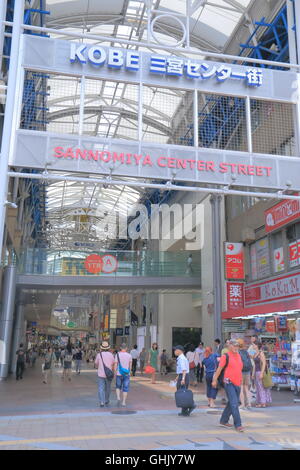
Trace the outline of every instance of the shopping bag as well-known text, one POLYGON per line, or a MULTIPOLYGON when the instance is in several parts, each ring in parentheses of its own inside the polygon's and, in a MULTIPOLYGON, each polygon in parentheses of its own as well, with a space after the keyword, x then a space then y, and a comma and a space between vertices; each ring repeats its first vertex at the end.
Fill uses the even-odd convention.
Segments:
POLYGON ((185 385, 175 392, 175 398, 176 406, 179 408, 192 408, 194 405, 193 392, 190 390, 186 389, 185 385))
POLYGON ((156 371, 155 368, 151 367, 153 366, 147 365, 144 370, 145 373, 148 374, 152 374, 156 371))
POLYGON ((272 378, 271 374, 269 370, 266 370, 263 375, 262 383, 263 383, 264 388, 271 388, 273 385, 272 378))

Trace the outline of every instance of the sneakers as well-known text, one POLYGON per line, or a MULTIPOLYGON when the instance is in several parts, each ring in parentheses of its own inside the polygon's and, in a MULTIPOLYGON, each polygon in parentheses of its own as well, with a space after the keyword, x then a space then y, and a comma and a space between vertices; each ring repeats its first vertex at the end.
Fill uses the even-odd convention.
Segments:
POLYGON ((182 412, 177 415, 179 416, 187 417, 190 415, 187 413, 182 413, 182 412))
POLYGON ((236 426, 236 431, 240 432, 244 432, 244 428, 241 426, 237 427, 236 426))
POLYGON ((100 403, 100 407, 103 408, 104 406, 104 404, 102 403, 100 403))
POLYGON ((233 428, 233 425, 229 423, 221 423, 220 421, 219 426, 221 426, 229 429, 233 428))

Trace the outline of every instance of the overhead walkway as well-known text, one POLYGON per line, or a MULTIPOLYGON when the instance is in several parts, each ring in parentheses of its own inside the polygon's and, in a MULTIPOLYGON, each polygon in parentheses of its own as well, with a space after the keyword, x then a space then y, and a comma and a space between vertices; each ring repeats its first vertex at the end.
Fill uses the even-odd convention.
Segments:
POLYGON ((199 290, 201 281, 200 270, 200 252, 193 254, 192 263, 188 264, 189 252, 154 252, 146 251, 138 252, 128 251, 91 253, 75 251, 57 251, 41 249, 29 249, 22 254, 18 261, 17 286, 22 289, 40 289, 55 290, 59 289, 74 290, 136 290, 146 291, 151 290, 199 290), (101 271, 94 273, 90 271, 97 270, 97 263, 89 265, 90 255, 95 255, 108 262, 108 267, 102 266, 101 271), (111 274, 105 271, 115 268, 111 274), (112 266, 114 259, 116 264, 112 266))

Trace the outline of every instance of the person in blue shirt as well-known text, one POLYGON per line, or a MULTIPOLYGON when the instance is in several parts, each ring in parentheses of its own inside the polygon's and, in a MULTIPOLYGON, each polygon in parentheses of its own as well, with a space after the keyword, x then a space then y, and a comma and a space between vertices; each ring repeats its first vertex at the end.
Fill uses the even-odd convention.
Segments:
POLYGON ((218 355, 217 353, 213 353, 211 347, 206 347, 205 349, 204 358, 202 362, 205 368, 206 380, 207 388, 206 392, 208 400, 208 406, 214 409, 215 405, 215 400, 218 392, 217 388, 212 387, 212 381, 214 373, 218 367, 218 363, 217 359, 218 355))

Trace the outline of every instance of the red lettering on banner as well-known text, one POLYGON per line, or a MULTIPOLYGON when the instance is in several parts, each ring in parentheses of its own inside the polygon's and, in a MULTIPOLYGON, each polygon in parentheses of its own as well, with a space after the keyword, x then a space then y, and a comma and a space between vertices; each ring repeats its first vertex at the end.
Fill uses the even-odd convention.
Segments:
POLYGON ((76 159, 94 161, 101 161, 105 163, 112 161, 115 163, 120 161, 120 164, 133 165, 146 165, 153 166, 154 164, 162 168, 173 168, 194 170, 195 169, 200 172, 213 172, 226 173, 230 172, 232 174, 236 173, 244 175, 270 176, 272 167, 267 167, 226 162, 218 163, 218 167, 216 167, 216 161, 210 161, 161 156, 154 159, 154 162, 149 154, 146 155, 138 154, 111 152, 107 150, 100 151, 91 149, 69 148, 65 148, 61 146, 55 147, 53 156, 56 158, 76 159))
POLYGON ((166 158, 164 157, 159 157, 157 161, 158 166, 162 167, 166 167, 166 165, 161 163, 161 160, 166 160, 166 158))
POLYGON ((83 150, 83 151, 80 149, 76 149, 75 158, 78 159, 79 157, 79 155, 82 159, 86 159, 86 156, 87 150, 83 150))
POLYGON ((104 151, 100 152, 100 157, 103 162, 109 162, 111 159, 111 155, 109 151, 104 151), (107 155, 106 157, 104 156, 107 155))
POLYGON ((220 166, 220 173, 227 173, 228 171, 227 164, 225 163, 220 163, 219 168, 220 166))
POLYGON ((238 173, 241 174, 247 175, 247 166, 243 164, 239 164, 241 165, 238 165, 238 173))
POLYGON ((64 158, 69 158, 67 157, 75 158, 73 151, 73 149, 72 148, 68 148, 65 153, 64 158))
POLYGON ((121 153, 119 154, 115 152, 113 154, 113 160, 115 164, 117 160, 118 161, 121 161, 122 164, 124 164, 124 153, 121 153))
POLYGON ((93 159, 94 161, 98 161, 98 152, 97 150, 94 154, 94 152, 90 150, 89 149, 88 154, 89 155, 88 159, 91 160, 93 159))
POLYGON ((148 155, 146 155, 143 162, 143 166, 148 165, 153 166, 153 164, 150 156, 148 155))
POLYGON ((140 160, 141 160, 143 156, 141 155, 134 154, 134 158, 136 163, 136 165, 138 165, 140 160))
POLYGON ((179 167, 186 169, 186 160, 184 159, 185 160, 181 159, 178 159, 177 162, 177 168, 181 168, 179 167))
POLYGON ((63 157, 64 155, 63 147, 55 147, 54 150, 55 154, 54 152, 54 157, 59 158, 63 157))

